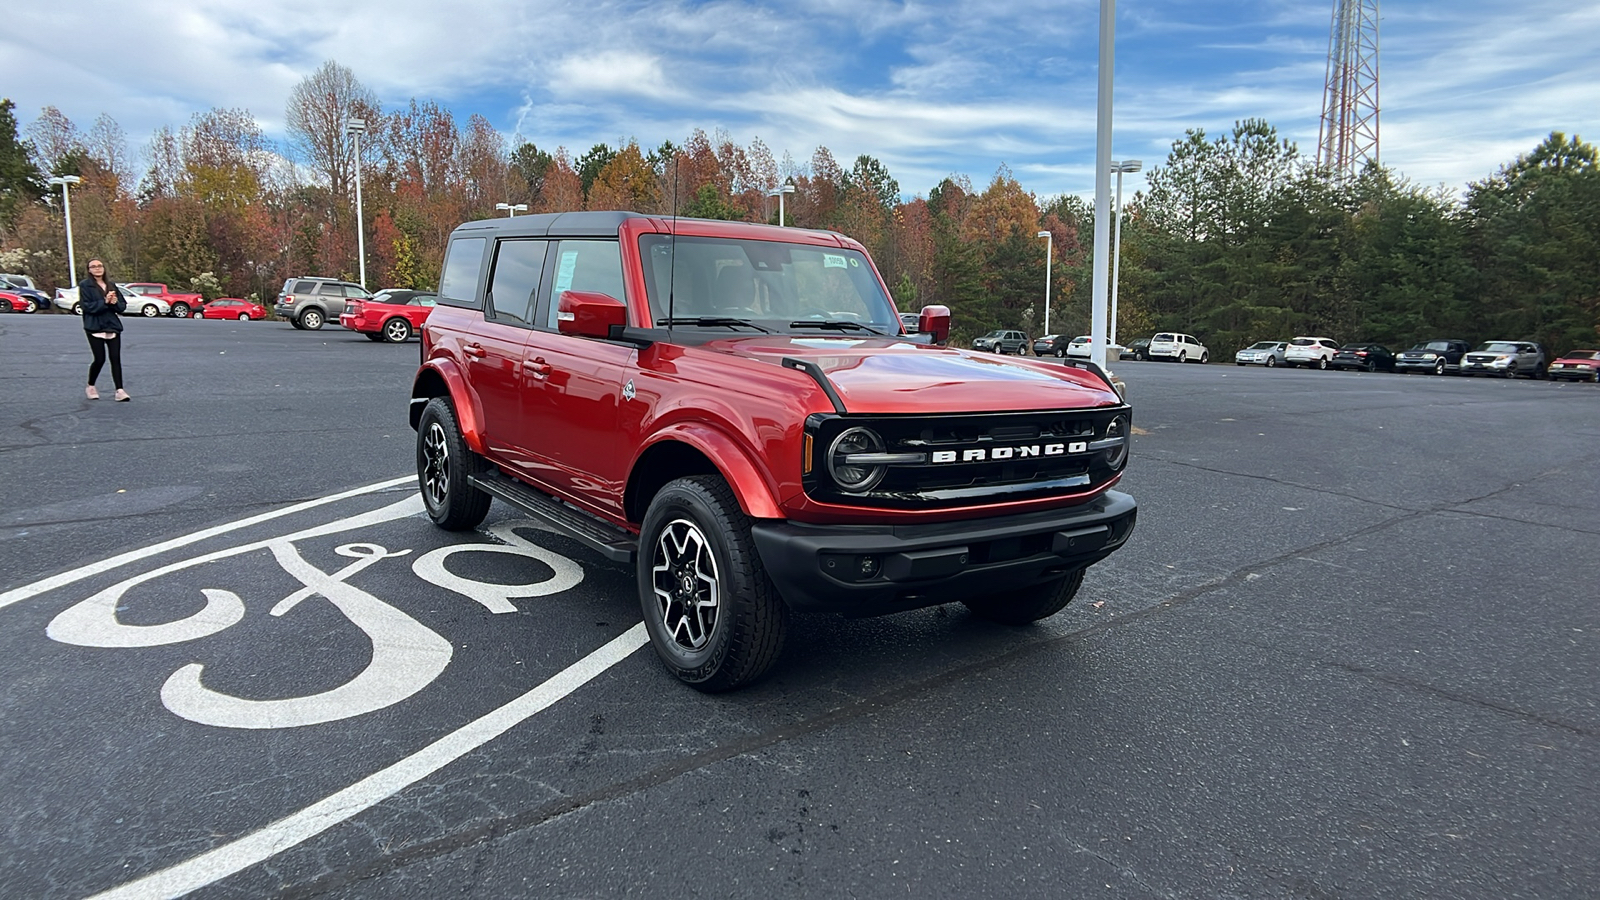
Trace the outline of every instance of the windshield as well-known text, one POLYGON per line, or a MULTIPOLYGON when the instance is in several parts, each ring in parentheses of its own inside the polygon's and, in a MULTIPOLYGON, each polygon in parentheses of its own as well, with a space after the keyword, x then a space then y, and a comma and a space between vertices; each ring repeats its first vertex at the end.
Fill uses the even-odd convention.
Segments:
POLYGON ((1564 358, 1569 359, 1600 359, 1600 351, 1584 350, 1574 350, 1565 354, 1564 358))
POLYGON ((1278 342, 1264 341, 1262 342, 1258 342, 1247 349, 1260 350, 1266 350, 1275 348, 1278 342))
POLYGON ((901 325, 866 256, 852 249, 742 239, 645 235, 639 239, 652 318, 658 325, 667 319, 720 318, 758 321, 778 331, 788 330, 789 323, 800 321, 857 323, 898 335, 901 325), (670 314, 667 285, 672 284, 670 314))
POLYGON ((1482 352, 1496 352, 1505 353, 1516 352, 1520 349, 1517 344, 1510 342, 1501 342, 1492 341, 1481 344, 1476 350, 1482 352))
POLYGON ((1421 349, 1439 351, 1447 351, 1451 348, 1449 342, 1445 341, 1434 341, 1420 346, 1416 349, 1421 349))

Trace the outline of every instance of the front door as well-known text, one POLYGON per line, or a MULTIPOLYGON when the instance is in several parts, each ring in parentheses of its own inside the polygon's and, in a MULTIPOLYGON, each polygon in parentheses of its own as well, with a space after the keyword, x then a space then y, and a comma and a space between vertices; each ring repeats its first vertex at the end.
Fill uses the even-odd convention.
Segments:
POLYGON ((540 240, 504 240, 497 246, 485 301, 484 328, 463 347, 483 411, 486 442, 497 457, 531 475, 535 464, 522 418, 524 394, 535 384, 524 364, 534 302, 543 273, 547 242, 540 240))

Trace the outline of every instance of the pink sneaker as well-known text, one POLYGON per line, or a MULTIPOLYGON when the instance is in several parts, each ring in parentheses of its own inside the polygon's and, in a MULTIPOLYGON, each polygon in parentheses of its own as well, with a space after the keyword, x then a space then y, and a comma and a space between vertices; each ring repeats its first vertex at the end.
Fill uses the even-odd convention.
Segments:
POLYGON ((132 399, 130 396, 125 390, 119 388, 115 392, 115 400, 119 402, 126 402, 132 399))
POLYGON ((86 388, 86 395, 88 399, 95 400, 99 399, 99 394, 96 387, 93 385, 88 385, 86 388))

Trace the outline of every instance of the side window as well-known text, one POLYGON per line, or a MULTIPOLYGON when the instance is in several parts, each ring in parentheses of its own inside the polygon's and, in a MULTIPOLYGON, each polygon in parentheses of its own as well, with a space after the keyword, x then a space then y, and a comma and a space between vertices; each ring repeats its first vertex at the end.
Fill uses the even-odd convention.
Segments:
POLYGON ((489 296, 494 318, 498 321, 524 326, 532 325, 534 302, 542 273, 546 254, 547 242, 540 240, 507 240, 499 243, 495 260, 489 296))
POLYGON ((569 290, 604 293, 626 303, 620 255, 620 244, 616 241, 592 240, 564 240, 559 243, 555 261, 554 280, 549 299, 542 313, 542 322, 545 328, 556 329, 560 295, 569 290))
POLYGON ((368 292, 355 285, 343 285, 342 295, 347 298, 360 299, 365 299, 371 296, 368 292))
POLYGON ((442 272, 439 291, 440 298, 449 305, 472 308, 478 308, 477 288, 483 266, 486 237, 459 238, 450 242, 442 272))
POLYGON ((316 282, 312 281, 302 280, 294 282, 291 288, 288 292, 292 294, 297 294, 314 293, 316 286, 316 282))

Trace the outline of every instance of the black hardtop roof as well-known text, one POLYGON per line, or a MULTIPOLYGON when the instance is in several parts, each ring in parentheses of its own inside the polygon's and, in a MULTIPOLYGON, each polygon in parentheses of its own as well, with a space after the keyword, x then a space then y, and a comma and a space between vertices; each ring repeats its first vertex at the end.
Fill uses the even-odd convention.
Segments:
POLYGON ((615 237, 624 222, 634 219, 644 219, 659 223, 667 223, 676 220, 685 222, 710 223, 741 230, 770 230, 775 233, 800 231, 812 234, 824 234, 836 238, 845 237, 834 231, 786 228, 759 223, 727 221, 625 211, 577 211, 490 218, 463 223, 454 230, 452 237, 470 235, 492 235, 504 237, 615 237))

